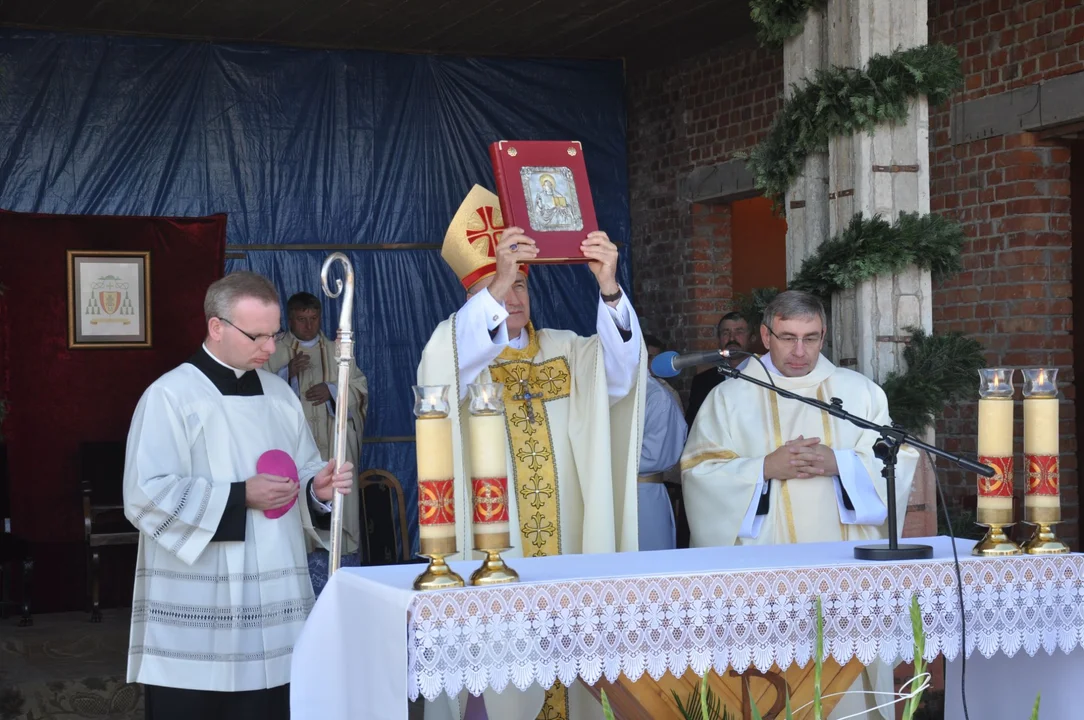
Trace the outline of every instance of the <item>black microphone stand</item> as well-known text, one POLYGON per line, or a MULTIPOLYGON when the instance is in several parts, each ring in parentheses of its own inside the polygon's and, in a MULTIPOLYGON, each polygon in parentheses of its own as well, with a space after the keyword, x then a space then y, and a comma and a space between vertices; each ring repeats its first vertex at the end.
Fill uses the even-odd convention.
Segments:
POLYGON ((857 546, 853 552, 856 559, 878 561, 918 560, 932 558, 932 546, 919 544, 899 544, 898 539, 898 529, 895 473, 898 453, 901 445, 907 444, 951 461, 966 470, 988 477, 993 477, 997 472, 991 467, 945 451, 916 438, 896 423, 889 425, 881 425, 851 414, 845 411, 841 399, 833 397, 830 403, 802 396, 749 376, 730 366, 728 360, 723 357, 718 366, 719 370, 730 377, 742 379, 770 390, 783 397, 799 401, 820 409, 835 417, 845 420, 861 428, 878 432, 881 438, 874 444, 874 455, 884 463, 882 474, 886 481, 888 525, 888 543, 857 546))

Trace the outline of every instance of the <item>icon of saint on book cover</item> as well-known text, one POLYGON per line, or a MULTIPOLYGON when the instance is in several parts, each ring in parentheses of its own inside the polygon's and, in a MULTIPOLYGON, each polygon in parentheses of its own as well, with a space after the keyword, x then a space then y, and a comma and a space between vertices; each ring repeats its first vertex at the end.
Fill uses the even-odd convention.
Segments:
POLYGON ((527 206, 531 229, 537 232, 583 230, 583 220, 576 194, 575 181, 571 170, 565 167, 533 167, 527 166, 520 169, 525 198, 529 198, 527 206))

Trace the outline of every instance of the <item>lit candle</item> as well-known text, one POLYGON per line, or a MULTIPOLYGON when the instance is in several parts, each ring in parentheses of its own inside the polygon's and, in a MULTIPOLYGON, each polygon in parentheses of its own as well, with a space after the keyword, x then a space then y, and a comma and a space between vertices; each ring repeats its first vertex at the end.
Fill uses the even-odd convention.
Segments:
POLYGON ((451 420, 448 416, 446 394, 432 388, 416 387, 415 426, 418 481, 419 531, 420 555, 436 554, 447 555, 457 553, 455 514, 454 471, 451 420))
POLYGON ((1024 455, 1027 483, 1025 498, 1026 519, 1030 522, 1041 523, 1060 522, 1059 439, 1059 402, 1056 384, 1057 369, 1034 368, 1024 371, 1027 382, 1024 393, 1024 455))
POLYGON ((1013 464, 1014 408, 1012 378, 1014 370, 1010 368, 991 368, 979 370, 981 382, 978 412, 978 461, 995 469, 996 476, 988 478, 980 475, 978 479, 977 520, 980 524, 995 525, 1007 525, 1013 523, 1013 464))
POLYGON ((469 425, 471 474, 473 502, 472 527, 475 548, 479 550, 503 550, 510 547, 505 419, 500 394, 501 384, 478 383, 470 386, 471 399, 469 425))

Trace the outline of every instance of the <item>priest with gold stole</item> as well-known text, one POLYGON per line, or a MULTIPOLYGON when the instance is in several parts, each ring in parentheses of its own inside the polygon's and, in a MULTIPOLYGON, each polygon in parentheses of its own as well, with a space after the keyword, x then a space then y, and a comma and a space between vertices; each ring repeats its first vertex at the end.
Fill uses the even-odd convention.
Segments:
MULTIPOLYGON (((508 504, 513 549, 501 554, 506 558, 637 550, 637 468, 644 417, 646 352, 635 311, 616 279, 618 250, 603 232, 588 233, 580 247, 598 283, 597 335, 585 338, 568 331, 535 328, 531 322, 527 263, 537 255, 537 245, 517 227, 504 228, 496 195, 475 185, 454 217, 444 239, 442 255, 463 284, 468 299, 458 311, 438 326, 425 348, 418 371, 419 385, 450 385, 449 399, 458 399, 459 411, 452 414, 455 461, 456 534, 459 558, 481 558, 472 551, 471 492, 469 458, 468 385, 477 382, 502 383, 507 428, 508 504)), ((535 685, 522 692, 510 684, 500 694, 487 688, 483 701, 490 720, 513 720, 602 718, 601 705, 580 682, 568 687, 543 688, 535 685)), ((464 691, 457 697, 444 696, 426 704, 426 720, 460 720, 467 708, 482 704, 464 691)))
MULTIPOLYGON (((310 293, 300 291, 287 299, 286 312, 289 329, 264 367, 286 381, 300 401, 308 424, 322 457, 334 457, 335 425, 338 369, 335 342, 325 337, 320 328, 322 311, 319 299, 310 293)), ((348 415, 347 428, 346 461, 359 468, 360 444, 368 407, 368 393, 367 378, 352 361, 346 411, 348 415)), ((350 554, 357 551, 361 539, 359 493, 355 492, 343 497, 343 553, 350 554)), ((315 547, 309 542, 310 553, 315 547)))
MULTIPOLYGON (((723 383, 711 391, 693 423, 682 459, 682 483, 693 547, 781 544, 884 539, 887 535, 886 483, 881 474, 883 465, 872 450, 880 435, 831 416, 826 412, 743 380, 723 383)), ((765 309, 761 337, 768 354, 746 366, 743 373, 794 393, 827 402, 840 397, 847 412, 879 424, 891 423, 885 394, 874 382, 857 372, 837 367, 821 354, 827 323, 821 300, 807 293, 788 291, 779 294, 765 309)), ((878 661, 866 669, 829 717, 837 718, 868 710, 888 700, 887 696, 861 695, 860 691, 892 692, 892 668, 878 661)), ((902 527, 918 459, 916 449, 904 445, 899 451, 896 472, 898 523, 902 527)), ((884 711, 886 720, 895 717, 892 705, 884 711)))

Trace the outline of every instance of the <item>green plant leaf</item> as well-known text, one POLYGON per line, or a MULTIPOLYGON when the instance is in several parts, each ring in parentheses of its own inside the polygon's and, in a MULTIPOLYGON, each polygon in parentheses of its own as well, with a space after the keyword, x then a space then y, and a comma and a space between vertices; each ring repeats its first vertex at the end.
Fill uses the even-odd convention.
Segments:
POLYGON ((601 692, 601 700, 604 716, 607 720, 615 720, 615 715, 609 703, 604 688, 601 692))
POLYGON ((1039 710, 1041 693, 1036 695, 1036 697, 1031 716, 1031 720, 1038 720, 1039 714, 1038 716, 1039 710))
POLYGON ((915 689, 921 686, 919 679, 926 671, 926 663, 924 657, 926 636, 924 630, 921 610, 916 596, 912 595, 910 613, 914 642, 914 678, 909 688, 913 694, 908 700, 904 708, 901 720, 913 720, 921 702, 922 692, 915 689))
MULTIPOLYGON (((752 720, 763 720, 762 716, 758 709, 755 701, 750 690, 749 697, 752 720)), ((749 680, 746 676, 745 682, 748 689, 749 680)))

